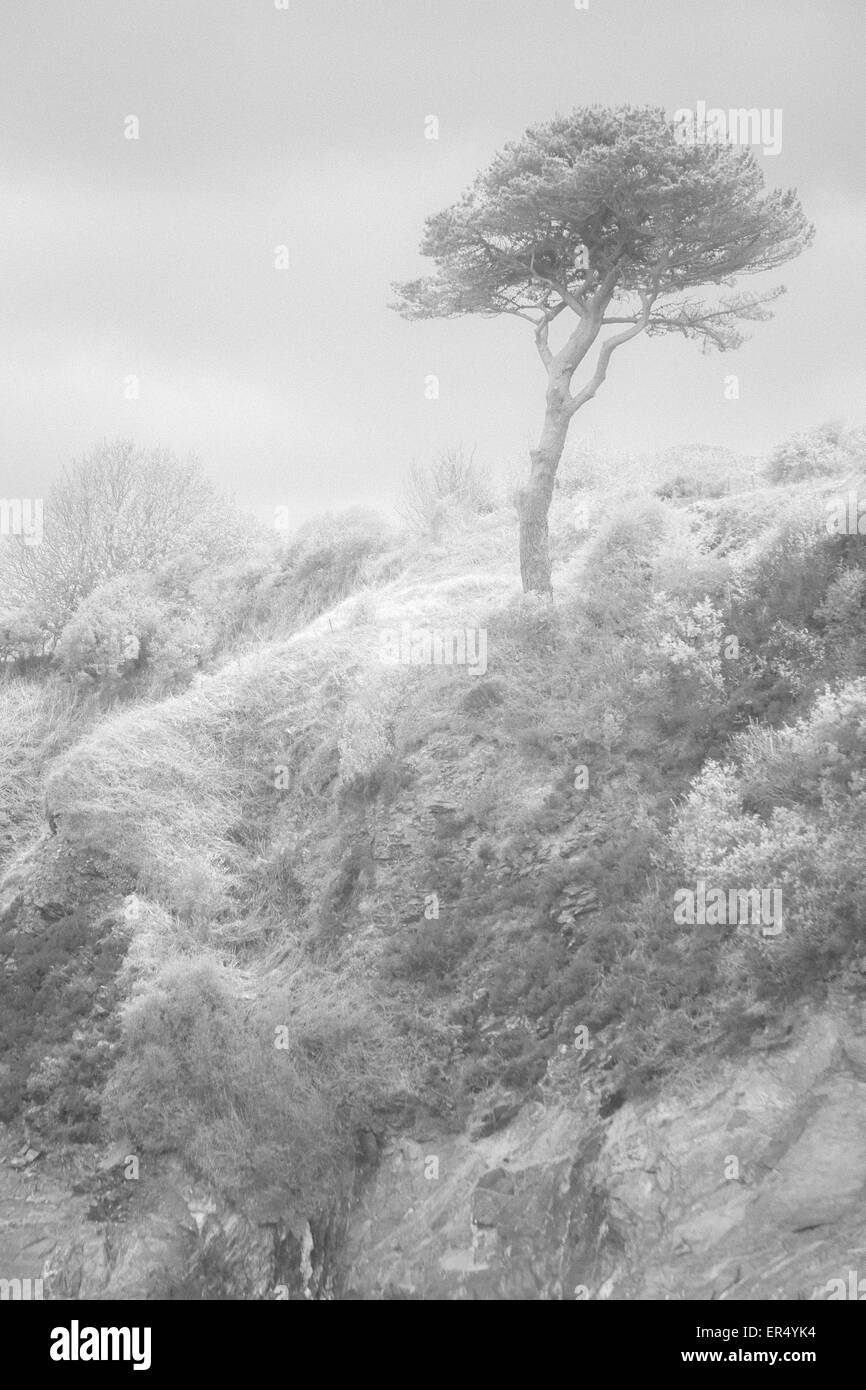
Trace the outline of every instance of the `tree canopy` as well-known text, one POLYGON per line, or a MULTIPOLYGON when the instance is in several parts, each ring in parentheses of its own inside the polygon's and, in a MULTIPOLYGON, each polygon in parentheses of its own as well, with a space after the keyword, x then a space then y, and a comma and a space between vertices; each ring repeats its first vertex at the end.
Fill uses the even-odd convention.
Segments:
POLYGON ((760 295, 739 292, 711 304, 691 292, 705 285, 730 286, 736 276, 771 270, 801 251, 813 236, 794 191, 765 190, 762 172, 750 150, 725 144, 684 144, 677 139, 674 126, 661 109, 625 107, 611 110, 592 106, 529 129, 521 141, 507 145, 456 204, 428 218, 420 252, 436 262, 436 274, 395 285, 398 312, 411 319, 508 313, 529 317, 541 329, 566 306, 582 317, 594 309, 614 310, 605 322, 642 323, 648 334, 676 332, 725 350, 742 342, 737 320, 766 317, 763 306, 782 292, 778 288, 760 295))
POLYGON ((435 262, 435 274, 397 284, 395 308, 407 319, 512 314, 532 323, 537 350, 548 376, 544 428, 532 457, 529 481, 519 494, 521 572, 525 589, 551 592, 547 518, 557 470, 572 417, 600 389, 615 350, 638 335, 678 334, 700 341, 704 349, 730 350, 743 342, 742 322, 769 317, 768 305, 783 291, 779 285, 757 294, 734 287, 738 277, 773 270, 808 245, 813 235, 794 191, 766 191, 761 171, 750 150, 720 143, 684 143, 662 109, 623 106, 616 109, 586 108, 529 129, 521 141, 507 145, 456 204, 428 218, 420 252, 435 262), (572 323, 565 342, 555 351, 549 343, 549 325, 563 312, 572 323), (595 368, 575 391, 572 378, 598 340, 595 368), (603 337, 605 327, 615 325, 619 330, 603 337))
POLYGON ((39 545, 28 546, 17 536, 8 537, 0 550, 0 603, 28 616, 51 646, 82 601, 101 585, 121 574, 155 571, 174 562, 188 568, 243 555, 246 527, 228 501, 220 496, 193 458, 182 462, 165 449, 140 450, 129 440, 104 442, 63 472, 46 498, 44 536, 39 545))

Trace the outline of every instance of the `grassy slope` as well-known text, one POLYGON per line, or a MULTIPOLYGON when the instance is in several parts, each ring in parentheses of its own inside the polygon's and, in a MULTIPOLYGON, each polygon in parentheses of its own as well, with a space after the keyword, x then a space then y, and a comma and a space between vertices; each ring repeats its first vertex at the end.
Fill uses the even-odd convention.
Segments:
POLYGON ((838 574, 860 571, 859 541, 824 536, 821 493, 842 491, 847 479, 662 503, 633 481, 562 491, 552 515, 558 598, 553 611, 518 596, 514 514, 496 511, 414 557, 396 578, 347 599, 291 637, 262 644, 176 697, 127 709, 94 727, 51 766, 46 796, 73 853, 108 847, 143 897, 126 979, 125 1052, 109 1091, 107 1118, 144 1147, 176 1146, 230 1193, 289 1190, 302 1211, 332 1193, 357 1132, 428 1105, 461 1120, 501 1091, 524 1093, 542 1077, 548 1057, 587 1027, 607 1098, 648 1083, 699 1047, 739 1047, 762 1019, 857 956, 861 865, 849 855, 833 887, 833 931, 827 931, 829 881, 842 846, 861 822, 861 758, 862 592, 838 574), (785 942, 767 944, 746 933, 674 929, 671 893, 704 870, 746 887, 785 875, 794 910, 785 942), (490 669, 385 668, 378 657, 380 632, 401 626, 486 626, 490 669), (849 683, 849 700, 778 745, 759 746, 749 724, 774 727, 808 714, 824 683, 849 683), (837 780, 824 786, 820 766, 803 796, 779 767, 809 767, 828 744, 839 749, 837 780), (810 886, 785 859, 786 836, 812 855, 810 886), (720 827, 715 860, 699 863, 705 825, 720 827), (723 660, 716 644, 734 632, 741 654, 723 660), (735 757, 721 792, 712 769, 735 757), (702 768, 706 780, 683 801, 702 768))

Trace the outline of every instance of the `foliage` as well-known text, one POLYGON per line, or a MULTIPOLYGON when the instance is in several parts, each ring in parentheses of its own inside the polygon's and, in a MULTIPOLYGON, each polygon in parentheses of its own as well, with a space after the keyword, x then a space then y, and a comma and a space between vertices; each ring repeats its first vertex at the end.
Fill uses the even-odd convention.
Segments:
POLYGON ((45 633, 39 621, 23 608, 4 608, 0 609, 0 664, 42 653, 45 642, 45 633))
POLYGON ((712 304, 689 297, 689 291, 707 284, 726 284, 736 275, 774 269, 808 245, 812 234, 793 192, 764 192, 760 167, 750 151, 725 145, 690 145, 678 142, 673 125, 661 109, 624 106, 611 110, 593 106, 529 129, 521 141, 507 145, 457 204, 429 218, 420 252, 436 261, 437 274, 396 286, 398 310, 409 318, 448 317, 468 313, 496 314, 546 310, 553 298, 585 315, 591 297, 600 293, 601 308, 632 316, 635 301, 649 296, 654 305, 647 324, 649 334, 675 332, 726 348, 740 342, 737 319, 762 318, 771 296, 738 295, 712 304))
POLYGON ((105 1114, 110 1127, 147 1154, 177 1151, 225 1195, 307 1218, 323 1210, 341 1186, 358 1127, 372 1123, 375 1107, 402 1083, 401 1049, 383 1011, 351 980, 334 981, 299 961, 288 985, 273 986, 249 1005, 241 999, 231 972, 206 955, 169 960, 132 993, 122 1013, 123 1052, 106 1091, 105 1114))
MULTIPOLYGON (((60 677, 0 681, 0 786, 20 823, 0 826, 13 839, 38 827, 43 771, 61 858, 108 850, 121 886, 147 885, 154 899, 129 914, 128 955, 118 978, 117 946, 98 947, 78 921, 33 938, 0 933, 0 966, 15 960, 36 1025, 12 1008, 0 1017, 12 1066, 3 1083, 8 1116, 42 1116, 79 1137, 92 1136, 115 1037, 110 1019, 92 1027, 90 976, 107 999, 124 990, 123 1053, 104 1105, 111 1127, 151 1154, 174 1150, 234 1201, 252 1196, 274 1209, 310 1211, 338 1191, 358 1126, 377 1123, 378 1107, 403 1084, 404 1030, 422 1039, 434 1091, 471 1104, 488 1086, 531 1087, 578 1026, 590 1027, 603 1086, 635 1092, 699 1049, 744 1046, 754 1005, 767 1017, 840 977, 863 953, 866 804, 866 556, 859 536, 828 535, 821 486, 773 487, 666 501, 653 494, 671 461, 631 459, 621 480, 610 457, 583 458, 578 500, 589 502, 590 534, 575 532, 568 486, 554 502, 554 527, 569 576, 557 601, 502 593, 499 570, 463 579, 474 552, 458 533, 391 585, 407 558, 388 530, 362 514, 310 523, 285 548, 213 564, 179 555, 95 587, 72 622, 81 662, 130 622, 143 632, 142 657, 155 666, 173 635, 199 623, 211 669, 181 694, 108 708, 60 677), (485 679, 468 682, 455 671, 386 671, 376 660, 377 625, 435 615, 488 626, 489 668, 485 679), (675 924, 672 895, 701 875, 740 889, 783 886, 786 928, 781 938, 675 924), (374 611, 355 604, 298 632, 304 618, 379 584, 374 611), (440 917, 422 918, 424 894, 437 892, 440 917), (286 1026, 288 1048, 273 1049, 274 1028, 286 1026)), ((490 514, 483 528, 491 558, 501 551, 505 520, 490 514)))
POLYGON ((44 679, 35 679, 22 676, 0 679, 0 858, 27 835, 35 832, 44 821, 43 796, 43 779, 47 763, 83 733, 98 716, 99 710, 91 699, 77 691, 59 676, 53 674, 44 679))
POLYGON ((112 578, 91 591, 62 630, 55 654, 60 667, 71 674, 91 670, 93 674, 116 673, 125 663, 139 661, 141 647, 147 645, 158 631, 164 615, 154 593, 149 575, 123 574, 112 578))
POLYGON ((95 588, 118 575, 153 571, 173 557, 195 555, 211 564, 237 556, 243 551, 246 527, 227 502, 218 495, 194 459, 181 463, 168 450, 140 450, 130 441, 105 442, 65 470, 45 500, 43 542, 33 547, 13 536, 0 553, 0 580, 13 602, 33 611, 55 640, 80 604, 95 588))
POLYGON ((100 1097, 112 1060, 111 1046, 93 1011, 98 1003, 105 1013, 113 1000, 116 973, 124 948, 108 921, 90 925, 81 913, 72 914, 36 934, 16 933, 10 926, 0 928, 0 1055, 5 1063, 0 1076, 0 1119, 9 1122, 29 1106, 28 1113, 59 1134, 76 1141, 97 1139, 100 1097))
MULTIPOLYGON (((311 807, 339 791, 338 737, 345 708, 356 689, 362 654, 350 629, 322 643, 315 633, 259 646, 170 700, 131 705, 105 719, 53 764, 46 782, 46 799, 64 840, 109 849, 128 877, 129 888, 140 886, 174 909, 196 896, 204 914, 225 911, 235 895, 245 893, 242 877, 259 830, 268 836, 275 811, 285 792, 306 799, 311 807)), ((366 727, 361 714, 357 728, 363 742, 366 727)))
POLYGON ((644 609, 651 597, 653 562, 667 527, 666 513, 661 503, 647 496, 638 496, 618 506, 593 538, 587 554, 587 582, 585 592, 585 612, 595 626, 624 630, 638 626, 643 620, 644 609))
POLYGON ((256 590, 254 614, 259 626, 273 636, 296 629, 363 587, 383 582, 401 569, 403 563, 397 540, 389 527, 378 514, 363 508, 354 508, 338 515, 327 513, 313 518, 300 527, 289 539, 272 572, 263 577, 256 590))
POLYGON ((394 752, 396 741, 396 723, 407 697, 407 674, 405 670, 385 668, 358 682, 347 701, 342 718, 338 742, 341 781, 345 785, 369 782, 382 762, 394 752))
POLYGON ((847 431, 840 423, 828 423, 809 430, 792 434, 776 446, 770 454, 766 466, 767 476, 772 483, 779 484, 797 482, 807 478, 844 473, 856 463, 864 462, 864 431, 847 431))
POLYGON ((725 889, 779 888, 783 897, 784 929, 779 937, 749 942, 751 973, 764 993, 787 998, 820 984, 827 974, 864 947, 862 925, 866 899, 866 862, 862 848, 866 829, 866 681, 862 678, 820 696, 809 715, 774 733, 756 727, 734 740, 733 761, 726 764, 708 763, 697 778, 670 831, 668 854, 685 883, 699 876, 725 889))
POLYGON ((665 480, 656 490, 656 495, 665 498, 704 497, 721 497, 737 483, 745 484, 747 471, 743 461, 738 459, 730 450, 718 447, 696 445, 692 446, 674 446, 662 452, 659 462, 666 472, 665 480))
POLYGON ((490 512, 495 505, 487 472, 474 461, 474 449, 468 456, 460 445, 442 450, 429 466, 413 465, 405 482, 400 507, 401 513, 414 533, 439 540, 449 525, 470 521, 472 517, 490 512))
POLYGON ((429 990, 445 991, 459 987, 461 966, 476 943, 478 933, 467 922, 431 919, 405 925, 389 936, 383 958, 383 968, 387 976, 424 984, 429 990))

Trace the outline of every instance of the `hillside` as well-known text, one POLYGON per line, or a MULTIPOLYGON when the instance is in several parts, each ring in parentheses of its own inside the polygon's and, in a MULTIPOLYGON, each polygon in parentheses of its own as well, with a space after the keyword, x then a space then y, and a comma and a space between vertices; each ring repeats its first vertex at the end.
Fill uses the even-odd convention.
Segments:
POLYGON ((861 435, 814 432, 762 460, 722 460, 710 449, 652 461, 574 455, 561 477, 551 516, 555 602, 521 595, 513 508, 503 501, 443 514, 429 533, 408 538, 360 514, 244 558, 229 552, 190 578, 182 616, 176 589, 124 588, 130 614, 160 601, 154 632, 201 622, 195 660, 154 644, 159 676, 42 671, 7 678, 0 689, 6 798, 0 931, 0 1264, 9 1277, 46 1277, 52 1296, 108 1298, 817 1298, 856 1264, 866 1149, 866 960, 862 931, 866 893, 866 567, 861 536, 827 528, 836 500, 865 492, 861 435), (773 916, 685 918, 675 904, 706 892, 779 894, 773 916))

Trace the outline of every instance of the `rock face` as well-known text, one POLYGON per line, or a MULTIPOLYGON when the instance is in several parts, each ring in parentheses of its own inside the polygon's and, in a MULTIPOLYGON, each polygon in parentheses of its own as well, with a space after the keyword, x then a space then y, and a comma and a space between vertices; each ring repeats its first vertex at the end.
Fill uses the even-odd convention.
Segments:
MULTIPOLYGON (((605 1070, 564 1047, 538 1058, 539 1072, 468 1117, 462 1132, 416 1116, 411 1138, 399 1118, 361 1145, 365 1171, 348 1210, 291 1221, 278 1212, 240 1214, 217 1202, 170 1162, 161 1160, 131 1182, 123 1175, 124 1157, 83 1145, 63 1151, 45 1134, 0 1125, 0 1279, 43 1280, 46 1298, 81 1300, 179 1298, 590 1300, 821 1299, 866 1282, 866 1006, 863 978, 849 978, 825 1004, 756 1039, 738 1057, 694 1063, 653 1097, 614 1106, 599 1090, 605 1070)), ((0 894, 0 925, 31 940, 86 910, 91 917, 118 905, 127 886, 98 855, 75 856, 53 838, 13 864, 0 894)), ((424 834, 423 816, 449 817, 454 809, 432 785, 430 804, 413 819, 397 808, 393 837, 384 825, 372 845, 381 873, 399 878, 419 854, 407 841, 424 834)), ((481 988, 454 1007, 451 1025, 479 1034, 510 1020, 490 1020, 488 990, 481 988)), ((370 931, 360 893, 352 926, 362 941, 370 931)), ((592 897, 576 892, 567 920, 593 909, 592 897)), ((109 1012, 94 999, 93 1017, 109 1012)))
MULTIPOLYGON (((23 1172, 0 1160, 0 1278, 42 1281, 45 1300, 284 1299, 296 1300, 332 1297, 330 1254, 335 1232, 321 1224, 259 1224, 216 1203, 207 1193, 195 1189, 181 1171, 168 1163, 150 1176, 127 1182, 121 1157, 97 1165, 97 1155, 76 1150, 75 1164, 43 1155, 23 1172)), ((9 1144, 8 1130, 0 1134, 0 1148, 9 1144)))
MULTIPOLYGON (((156 1161, 133 1182, 125 1179, 123 1153, 105 1154, 92 1146, 56 1147, 50 1135, 0 1125, 0 1279, 43 1280, 46 1298, 81 1300, 170 1298, 502 1300, 623 1299, 627 1300, 814 1299, 854 1287, 866 1269, 866 1005, 863 978, 852 977, 826 1003, 757 1038, 738 1057, 694 1063, 653 1097, 614 1106, 600 1089, 605 1068, 561 1047, 524 1086, 480 1107, 457 1134, 451 1121, 415 1118, 411 1138, 399 1117, 362 1147, 363 1171, 349 1208, 291 1221, 278 1212, 240 1214, 217 1202, 169 1160, 156 1161)), ((0 913, 26 936, 53 930, 84 902, 105 906, 119 890, 95 861, 75 876, 61 848, 52 840, 36 863, 8 876, 0 913)), ((462 1023, 484 1031, 488 992, 479 989, 459 1010, 462 1023)))
POLYGON ((866 1244, 866 1007, 850 999, 802 1021, 789 1041, 755 1049, 746 1060, 721 1064, 649 1101, 625 1104, 606 1123, 568 1092, 567 1074, 544 1088, 545 1100, 528 1104, 508 1126, 485 1138, 431 1136, 423 1142, 396 1140, 386 1149, 379 1171, 357 1203, 349 1227, 343 1276, 346 1296, 363 1299, 393 1298, 510 1300, 619 1299, 675 1300, 828 1298, 835 1279, 848 1283, 866 1244))
POLYGON ((79 1157, 76 1170, 42 1154, 24 1167, 11 1167, 11 1134, 4 1133, 0 1166, 0 1274, 7 1279, 44 1278, 45 1298, 144 1300, 154 1298, 505 1300, 596 1300, 826 1299, 834 1289, 857 1287, 866 1239, 866 1004, 848 996, 800 1021, 790 1037, 754 1046, 749 1056, 694 1072, 653 1099, 626 1103, 605 1121, 573 1055, 557 1058, 534 1099, 494 1131, 390 1137, 347 1214, 341 1212, 329 1223, 260 1224, 218 1205, 169 1164, 133 1183, 124 1183, 122 1155, 79 1157))

